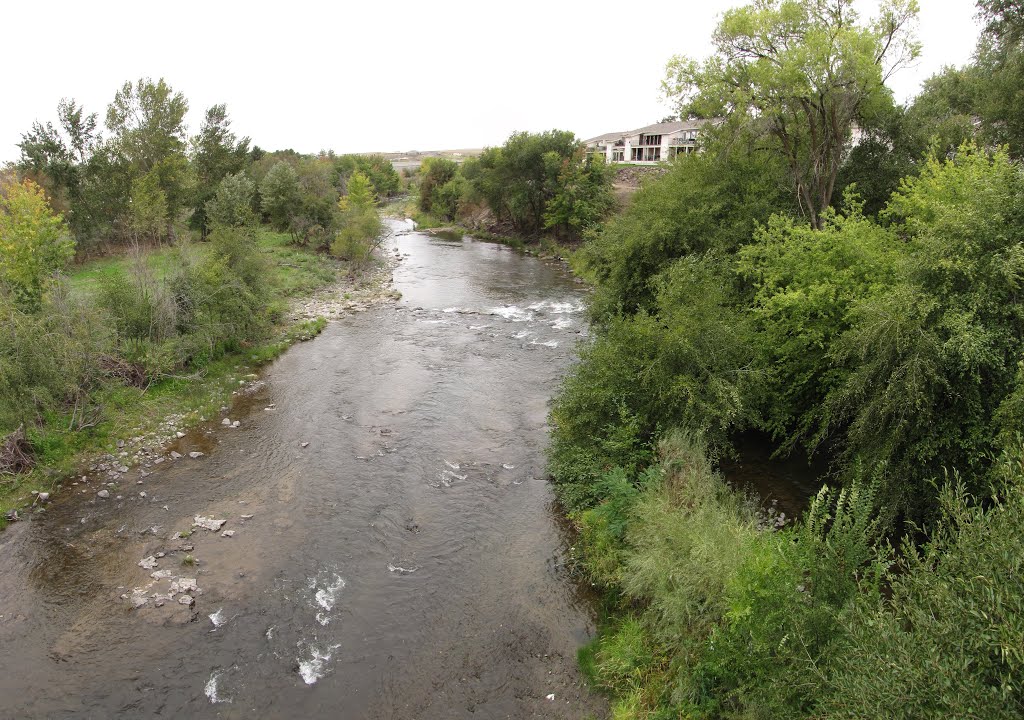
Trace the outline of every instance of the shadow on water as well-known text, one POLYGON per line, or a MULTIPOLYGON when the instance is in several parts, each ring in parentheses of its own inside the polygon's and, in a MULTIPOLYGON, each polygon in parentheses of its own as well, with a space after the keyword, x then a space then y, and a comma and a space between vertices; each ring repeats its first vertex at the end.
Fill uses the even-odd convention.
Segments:
POLYGON ((734 438, 735 457, 721 460, 718 466, 722 476, 735 487, 756 493, 764 506, 773 505, 791 518, 796 518, 806 509, 810 501, 825 483, 829 468, 828 460, 820 456, 809 462, 798 450, 786 458, 772 458, 775 447, 767 433, 748 431, 734 438))

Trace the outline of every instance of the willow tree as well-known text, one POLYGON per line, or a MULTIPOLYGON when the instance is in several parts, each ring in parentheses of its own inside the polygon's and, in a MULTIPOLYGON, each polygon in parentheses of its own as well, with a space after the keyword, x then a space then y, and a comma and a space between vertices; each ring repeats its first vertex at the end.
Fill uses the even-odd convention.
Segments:
POLYGON ((918 57, 919 49, 914 32, 918 10, 917 0, 883 0, 877 18, 863 23, 853 8, 854 0, 755 0, 751 4, 725 13, 713 36, 714 54, 703 62, 677 55, 668 62, 663 94, 675 103, 682 116, 724 119, 726 128, 741 129, 771 139, 770 146, 784 157, 790 171, 799 206, 815 228, 822 226, 822 212, 829 206, 854 127, 869 125, 873 117, 892 105, 892 95, 885 83, 891 75, 918 57))

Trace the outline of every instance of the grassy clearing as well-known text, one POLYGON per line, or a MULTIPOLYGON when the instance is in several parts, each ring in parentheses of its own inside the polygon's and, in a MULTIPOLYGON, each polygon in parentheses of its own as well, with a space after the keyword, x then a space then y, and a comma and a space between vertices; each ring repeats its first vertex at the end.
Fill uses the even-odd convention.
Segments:
MULTIPOLYGON (((94 391, 90 404, 101 409, 93 425, 83 430, 74 429, 71 408, 47 415, 41 425, 27 429, 38 463, 32 471, 12 477, 0 477, 0 529, 4 526, 3 514, 10 509, 23 507, 32 500, 31 490, 55 492, 61 480, 77 472, 87 459, 103 453, 116 453, 118 439, 150 435, 167 416, 181 416, 179 426, 184 427, 215 416, 221 406, 229 403, 240 380, 277 356, 295 342, 314 338, 327 324, 323 318, 301 321, 282 321, 264 341, 218 359, 179 377, 165 377, 144 389, 111 382, 94 391)), ((348 265, 327 255, 291 246, 287 234, 261 230, 257 239, 270 267, 271 304, 283 317, 290 299, 305 296, 352 273, 348 265)), ((138 259, 129 255, 101 258, 75 267, 68 279, 73 294, 81 296, 97 292, 102 282, 129 268, 138 259)), ((155 274, 169 273, 175 255, 172 248, 166 247, 145 251, 141 257, 155 274)), ((204 254, 209 249, 203 244, 196 244, 197 251, 204 254)))

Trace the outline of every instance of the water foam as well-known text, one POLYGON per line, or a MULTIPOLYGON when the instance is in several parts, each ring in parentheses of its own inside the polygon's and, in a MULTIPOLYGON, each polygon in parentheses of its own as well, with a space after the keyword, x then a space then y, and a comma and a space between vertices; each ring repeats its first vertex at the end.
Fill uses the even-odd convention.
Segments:
POLYGON ((329 646, 326 650, 321 650, 314 646, 310 646, 310 657, 307 659, 298 658, 299 673, 303 680, 308 685, 313 685, 326 674, 326 664, 331 660, 333 653, 340 645, 329 646))
POLYGON ((218 690, 218 681, 223 672, 220 670, 215 670, 211 675, 204 687, 204 692, 212 704, 223 703, 228 703, 232 702, 231 698, 226 698, 220 697, 218 690))
POLYGON ((490 314, 499 316, 505 319, 515 322, 520 322, 532 320, 534 316, 533 312, 518 307, 514 305, 508 305, 490 309, 490 314))

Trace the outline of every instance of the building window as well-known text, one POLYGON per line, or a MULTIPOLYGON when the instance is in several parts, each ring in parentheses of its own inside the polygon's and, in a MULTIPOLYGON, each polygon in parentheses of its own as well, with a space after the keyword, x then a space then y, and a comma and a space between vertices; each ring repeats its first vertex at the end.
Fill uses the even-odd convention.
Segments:
POLYGON ((643 146, 649 146, 660 145, 662 136, 660 135, 641 135, 639 144, 643 146))
POLYGON ((612 154, 612 162, 620 162, 624 161, 624 149, 613 149, 612 154))

